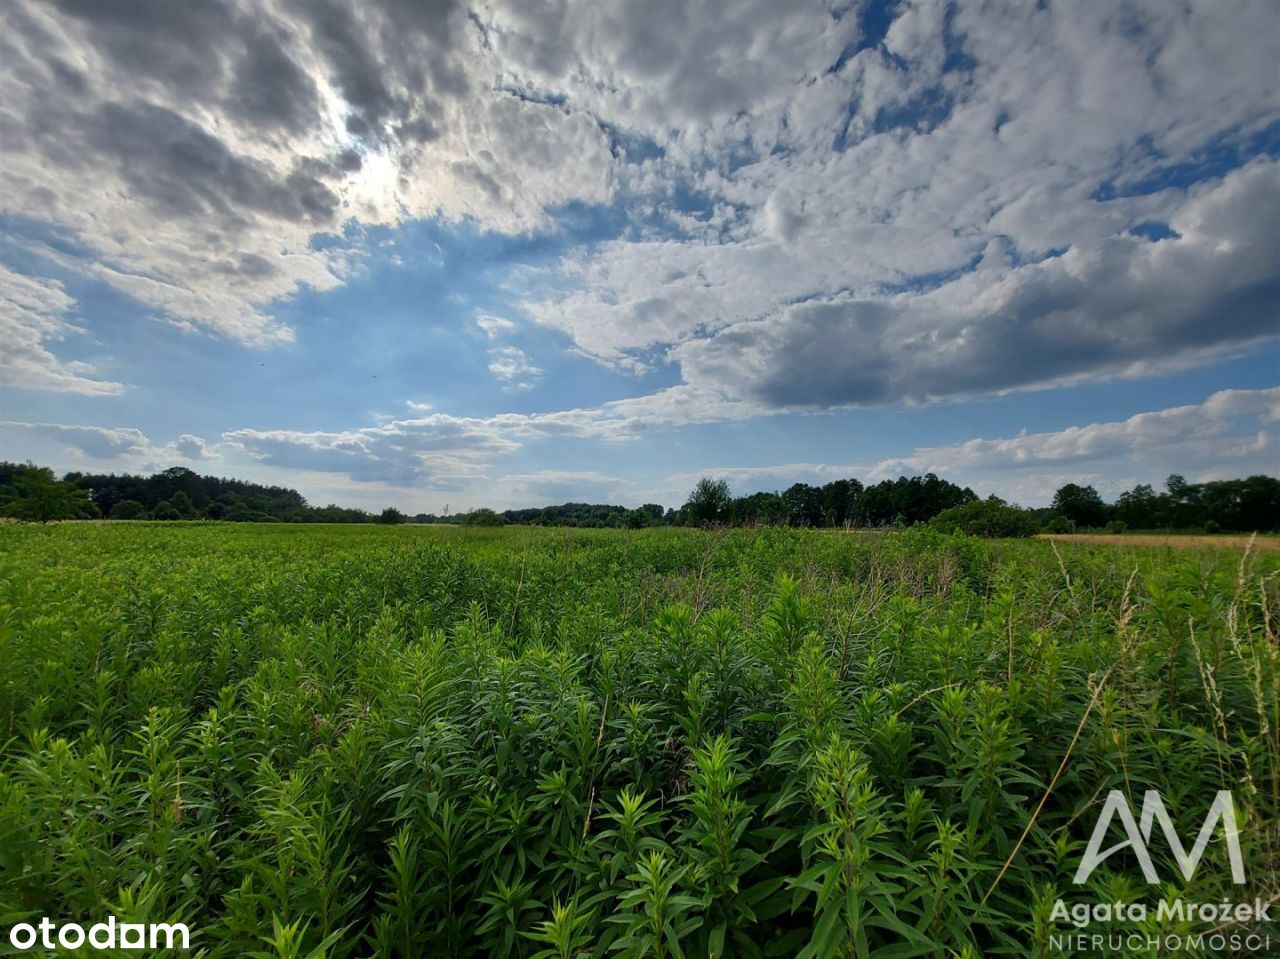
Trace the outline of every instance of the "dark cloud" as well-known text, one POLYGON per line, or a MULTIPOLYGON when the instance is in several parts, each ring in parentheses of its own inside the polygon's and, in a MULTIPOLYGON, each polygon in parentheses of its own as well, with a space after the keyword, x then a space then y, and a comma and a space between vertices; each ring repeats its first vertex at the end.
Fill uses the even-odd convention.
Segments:
POLYGON ((286 51, 282 43, 283 30, 275 23, 263 23, 248 30, 244 42, 244 54, 234 66, 232 82, 225 101, 229 112, 252 127, 278 128, 297 134, 316 125, 319 120, 319 95, 314 81, 286 51))
POLYGON ((690 384, 717 388, 775 407, 823 407, 928 401, 994 391, 1033 387, 1226 348, 1276 334, 1276 305, 1280 300, 1280 231, 1276 231, 1277 164, 1261 160, 1194 198, 1172 219, 1179 236, 1155 242, 1123 234, 1016 270, 972 273, 934 291, 869 300, 850 297, 798 304, 762 320, 732 325, 718 335, 685 343, 672 351, 690 384))
POLYGON ((468 86, 460 57, 454 49, 454 19, 462 10, 453 0, 391 0, 355 5, 336 0, 298 0, 293 7, 326 62, 327 72, 350 109, 345 126, 353 136, 381 139, 393 134, 405 134, 415 140, 428 140, 435 126, 433 96, 462 93, 468 86))
POLYGON ((213 265, 212 269, 216 272, 226 275, 253 280, 268 278, 278 273, 278 267, 267 258, 257 254, 241 253, 232 260, 219 262, 213 265))
POLYGON ((172 110, 144 102, 122 103, 106 103, 82 130, 88 146, 102 156, 113 160, 118 174, 137 195, 168 214, 187 216, 215 214, 232 219, 254 212, 286 220, 328 223, 338 206, 338 197, 321 181, 300 171, 281 179, 267 163, 235 153, 220 139, 172 110))
POLYGON ((244 45, 233 4, 211 0, 189 3, 164 0, 50 0, 53 7, 85 24, 95 49, 140 82, 156 84, 193 100, 208 101, 214 99, 227 70, 226 50, 244 45))

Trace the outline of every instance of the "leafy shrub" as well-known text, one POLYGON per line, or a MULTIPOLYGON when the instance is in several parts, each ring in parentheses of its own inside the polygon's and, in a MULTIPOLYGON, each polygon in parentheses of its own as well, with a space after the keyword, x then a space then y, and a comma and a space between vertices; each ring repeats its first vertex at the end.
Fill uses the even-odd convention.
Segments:
POLYGON ((1050 518, 1043 528, 1045 532, 1053 534, 1067 534, 1071 533, 1073 528, 1071 523, 1065 516, 1057 515, 1050 518))
POLYGON ((1030 511, 1011 506, 995 497, 984 500, 977 500, 945 510, 931 521, 931 525, 942 531, 984 537, 1030 537, 1038 531, 1038 522, 1030 511))
POLYGON ((458 517, 460 523, 468 526, 495 527, 505 525, 506 521, 502 515, 489 508, 479 508, 458 517))

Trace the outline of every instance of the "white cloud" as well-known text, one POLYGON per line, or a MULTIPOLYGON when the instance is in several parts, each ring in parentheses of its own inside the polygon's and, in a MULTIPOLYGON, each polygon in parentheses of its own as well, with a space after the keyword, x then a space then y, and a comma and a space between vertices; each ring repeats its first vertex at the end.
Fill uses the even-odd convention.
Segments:
POLYGON ((204 461, 218 459, 219 455, 200 437, 184 433, 175 441, 171 445, 174 454, 189 461, 204 461))
POLYGON ((516 331, 517 325, 509 319, 483 313, 478 313, 475 318, 476 326, 491 340, 496 339, 503 335, 516 331))
POLYGON ((1280 234, 1274 227, 1274 199, 1280 186, 1280 164, 1260 161, 1193 195, 1170 218, 1180 237, 1154 242, 1128 235, 1072 247, 1060 256, 1011 268, 980 269, 926 292, 873 296, 843 294, 793 305, 759 319, 727 325, 717 336, 690 340, 672 350, 689 382, 729 390, 776 407, 864 405, 929 400, 1058 384, 1079 379, 1148 371, 1199 353, 1211 355, 1276 335, 1276 305, 1280 300, 1280 234))
POLYGON ((357 12, 337 2, 218 0, 193 6, 150 0, 125 6, 23 0, 6 12, 6 37, 0 41, 0 210, 13 217, 55 224, 81 249, 62 258, 146 304, 170 322, 259 345, 287 342, 295 333, 273 316, 274 304, 302 287, 331 290, 358 268, 360 250, 345 252, 346 243, 313 244, 316 235, 341 233, 345 224, 394 224, 407 217, 474 218, 486 228, 515 233, 548 224, 546 209, 571 201, 607 202, 614 164, 607 137, 593 118, 575 109, 521 99, 495 80, 503 71, 471 12, 461 3, 405 4, 389 0, 364 4, 357 12))
POLYGON ((495 347, 489 351, 489 372, 506 384, 506 388, 513 390, 530 390, 543 371, 533 364, 523 350, 512 346, 495 347))
POLYGON ((150 441, 141 431, 131 428, 108 428, 89 426, 6 421, 0 423, 0 428, 29 431, 59 440, 79 453, 95 459, 113 459, 132 454, 144 454, 151 448, 150 441))
POLYGON ((143 431, 130 427, 107 427, 39 422, 0 421, 0 432, 34 435, 53 441, 59 453, 55 458, 61 460, 61 454, 69 453, 77 469, 94 468, 94 461, 109 465, 113 470, 122 469, 145 473, 152 473, 174 465, 193 464, 221 459, 221 453, 200 437, 185 433, 167 444, 156 444, 143 431))
POLYGON ((49 348, 49 343, 82 333, 67 317, 77 304, 57 280, 22 275, 0 265, 0 373, 0 387, 76 393, 87 395, 116 395, 124 390, 123 384, 97 378, 95 368, 88 363, 59 360, 49 348))
POLYGON ((1113 376, 1200 361, 1262 334, 1274 336, 1276 165, 1262 162, 1217 187, 1128 190, 1146 178, 1184 164, 1213 169, 1200 153, 1213 144, 1226 153, 1280 117, 1280 95, 1264 79, 1280 53, 1280 38, 1260 4, 968 5, 922 2, 902 5, 882 48, 868 47, 843 60, 835 72, 816 70, 747 117, 668 135, 651 130, 667 153, 618 175, 660 226, 573 252, 541 280, 514 286, 533 320, 570 334, 579 350, 621 371, 647 365, 654 349, 668 348, 688 383, 754 396, 772 406, 889 402, 1045 385, 1077 377, 1113 376), (718 212, 700 228, 668 202, 673 181, 703 192, 718 212), (1153 246, 1125 235, 1137 223, 1172 221, 1183 240, 1153 246), (1051 298, 1071 297, 1069 315, 1058 318, 1051 298), (1062 324, 1065 347, 1039 328, 1062 324), (983 270, 947 283, 983 255, 983 270), (1106 330, 1117 306, 1129 314, 1116 330, 1106 330), (1033 261, 1063 249, 1067 255, 1040 265, 1033 261), (913 373, 923 351, 932 371, 913 373))
POLYGON ((1210 395, 1205 402, 1140 413, 1123 420, 999 438, 977 438, 951 445, 918 448, 908 455, 862 464, 789 463, 760 466, 711 467, 668 475, 662 489, 667 498, 679 498, 703 475, 725 478, 737 493, 783 489, 797 482, 823 484, 839 478, 856 478, 866 483, 931 472, 985 495, 994 493, 1029 506, 1050 502, 1055 490, 1069 481, 1095 486, 1110 496, 1141 482, 1158 482, 1172 472, 1184 473, 1195 482, 1257 474, 1280 475, 1280 387, 1261 390, 1224 390, 1210 395))
MULTIPOLYGON (((8 12, 0 52, 0 206, 12 237, 38 254, 125 292, 173 324, 259 346, 282 346, 301 334, 277 317, 277 306, 303 288, 332 291, 360 271, 372 228, 430 216, 504 234, 556 229, 559 208, 620 204, 628 222, 616 237, 574 248, 556 264, 513 273, 508 285, 529 320, 567 334, 577 351, 623 371, 674 361, 684 380, 679 388, 597 409, 485 420, 453 453, 398 445, 396 420, 385 435, 232 431, 260 456, 325 460, 344 473, 369 457, 392 477, 474 477, 501 444, 554 433, 621 439, 659 423, 751 417, 780 409, 916 402, 1138 373, 1201 361, 1275 335, 1277 163, 1260 159, 1220 181, 1184 186, 1255 148, 1250 139, 1280 119, 1280 37, 1269 5, 1245 0, 1071 4, 900 2, 882 43, 859 37, 860 5, 838 1, 637 4, 611 0, 371 2, 356 7, 331 0, 93 3, 76 0, 20 0, 8 12), (1152 244, 1127 233, 1142 221, 1169 222, 1181 236, 1152 244), (55 250, 19 232, 22 221, 54 227, 67 240, 55 250)), ((123 389, 84 364, 58 361, 48 344, 76 332, 62 287, 5 271, 10 306, 0 304, 6 383, 104 396, 123 389)), ((489 369, 509 389, 527 388, 539 371, 521 348, 497 343, 517 329, 514 320, 480 312, 473 321, 493 346, 489 369)), ((439 435, 442 419, 405 433, 439 435)))
POLYGON ((1280 421, 1280 387, 1262 390, 1224 390, 1213 394, 1202 403, 1137 414, 1122 421, 1094 423, 1053 432, 1027 433, 1001 439, 975 439, 959 444, 917 450, 910 456, 877 464, 872 475, 884 476, 907 470, 932 471, 945 475, 964 470, 1080 469, 1080 464, 1092 465, 1120 461, 1131 467, 1167 467, 1172 470, 1224 467, 1233 475, 1249 472, 1276 473, 1280 464, 1275 424, 1280 421))

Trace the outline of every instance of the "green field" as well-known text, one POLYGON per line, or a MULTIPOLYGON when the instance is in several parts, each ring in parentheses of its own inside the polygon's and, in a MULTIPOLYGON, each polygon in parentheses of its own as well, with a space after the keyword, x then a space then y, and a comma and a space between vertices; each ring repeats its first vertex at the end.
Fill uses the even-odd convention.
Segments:
POLYGON ((39 916, 84 921, 103 915, 190 923, 193 949, 215 956, 1013 956, 1074 954, 1052 945, 1054 900, 1152 903, 1145 931, 1201 931, 1221 924, 1155 919, 1158 900, 1273 900, 1280 852, 1280 555, 967 539, 922 532, 869 535, 788 531, 578 531, 130 523, 0 527, 0 908, 5 926, 39 916), (1233 791, 1248 885, 1232 886, 1225 843, 1214 840, 1188 883, 1163 840, 1150 845, 1162 883, 1150 886, 1128 852, 1112 856, 1079 888, 1072 878, 1108 789, 1160 791, 1189 845, 1216 790, 1233 791))

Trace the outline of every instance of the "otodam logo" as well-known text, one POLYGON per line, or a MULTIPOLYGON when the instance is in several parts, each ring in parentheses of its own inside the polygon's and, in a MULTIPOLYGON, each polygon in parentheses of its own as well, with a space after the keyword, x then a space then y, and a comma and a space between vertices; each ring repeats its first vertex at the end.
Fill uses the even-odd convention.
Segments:
POLYGON ((1086 850, 1074 876, 1074 884, 1083 884, 1097 867, 1111 855, 1125 848, 1132 849, 1147 883, 1154 884, 1160 881, 1148 848, 1154 825, 1158 823, 1184 879, 1190 881, 1219 822, 1227 847, 1233 884, 1242 885, 1246 882, 1235 811, 1231 791, 1218 791, 1190 850, 1186 850, 1158 790, 1145 791, 1140 815, 1137 821, 1125 796, 1120 790, 1111 790, 1106 799, 1086 850), (1102 848, 1114 818, 1118 818, 1127 839, 1107 848, 1102 848))

